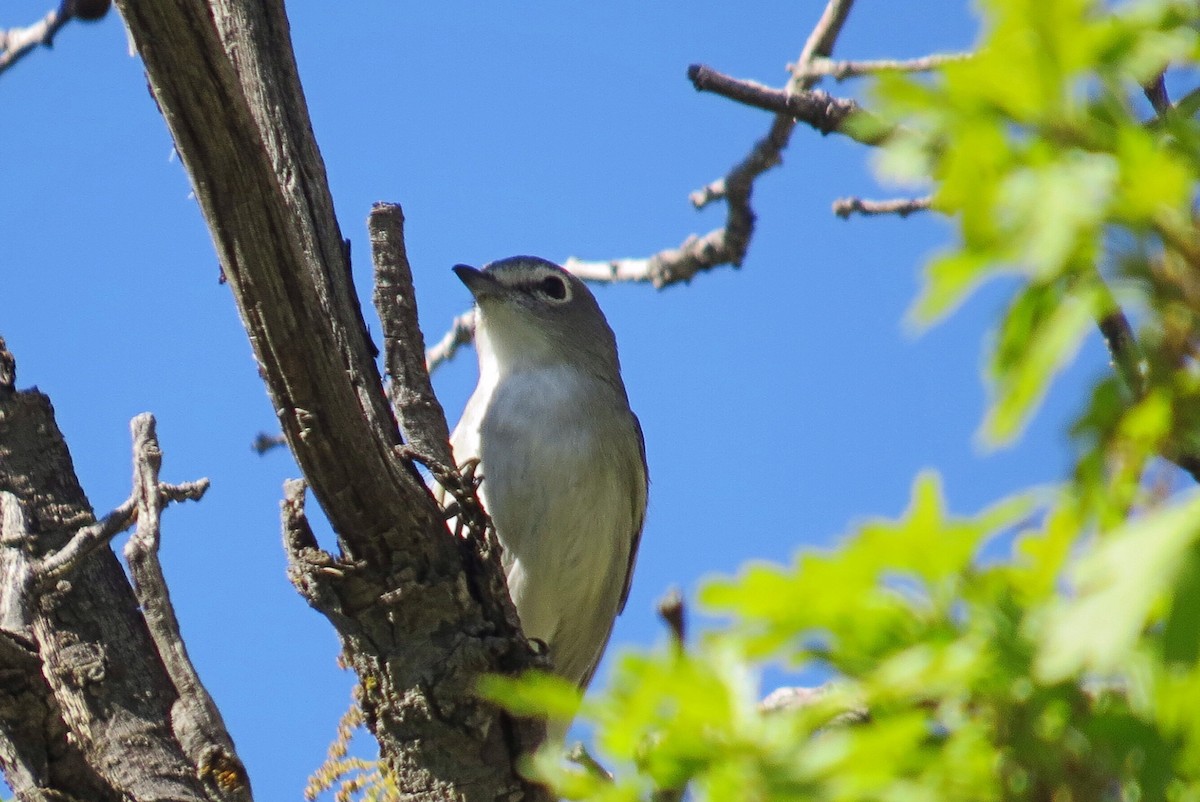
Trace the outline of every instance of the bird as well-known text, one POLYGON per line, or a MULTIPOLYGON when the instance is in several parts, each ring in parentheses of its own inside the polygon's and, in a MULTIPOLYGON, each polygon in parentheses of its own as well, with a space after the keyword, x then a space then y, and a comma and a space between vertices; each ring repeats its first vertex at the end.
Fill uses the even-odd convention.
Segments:
POLYGON ((479 499, 494 524, 510 594, 525 636, 546 644, 552 672, 586 690, 609 640, 615 619, 627 603, 647 505, 648 475, 642 429, 630 406, 621 374, 615 337, 592 292, 579 278, 550 261, 532 256, 513 256, 477 268, 461 264, 452 269, 473 295, 476 310, 475 345, 479 367, 478 382, 450 439, 458 466, 478 461, 479 499))

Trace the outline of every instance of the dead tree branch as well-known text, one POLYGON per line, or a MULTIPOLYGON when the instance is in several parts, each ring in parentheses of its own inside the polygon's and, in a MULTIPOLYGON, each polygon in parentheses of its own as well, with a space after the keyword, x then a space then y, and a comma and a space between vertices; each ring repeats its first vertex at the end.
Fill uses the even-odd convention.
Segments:
MULTIPOLYGON (((94 799, 99 800, 247 800, 249 793, 213 793, 181 747, 170 724, 180 695, 164 667, 122 568, 104 541, 130 520, 131 508, 125 503, 98 525, 78 481, 48 399, 35 390, 17 392, 9 386, 0 392, 0 504, 4 509, 0 548, 0 677, 0 764, 20 800, 94 799), (53 576, 53 581, 36 581, 38 571, 53 576)), ((0 364, 14 365, 0 342, 0 364)))
MULTIPOLYGON (((645 282, 659 289, 679 283, 686 283, 699 274, 724 265, 741 266, 753 235, 756 217, 750 202, 754 183, 762 174, 781 163, 781 154, 788 144, 797 121, 790 112, 781 111, 775 117, 765 135, 752 146, 748 154, 723 177, 692 193, 689 198, 697 209, 723 199, 727 204, 725 225, 703 235, 689 235, 679 247, 663 250, 649 257, 612 259, 599 261, 568 258, 562 266, 585 280, 600 282, 645 282)), ((801 72, 794 73, 784 92, 794 94, 807 92, 819 78, 805 76, 802 70, 815 60, 828 58, 852 8, 853 0, 829 0, 820 18, 811 32, 797 61, 801 72)), ((431 370, 443 361, 443 354, 453 354, 468 335, 460 316, 451 330, 429 354, 427 361, 431 370)))
POLYGON ((834 97, 820 90, 793 91, 772 88, 756 82, 733 78, 704 65, 691 65, 688 70, 688 76, 697 91, 714 93, 743 104, 780 114, 790 115, 796 121, 805 123, 824 135, 835 132, 842 133, 864 144, 875 146, 881 144, 890 133, 890 127, 875 119, 854 100, 834 97), (862 127, 848 127, 844 124, 852 116, 870 120, 862 127))
POLYGON ((929 72, 948 64, 965 60, 972 57, 972 53, 934 54, 914 59, 900 60, 883 59, 879 60, 834 60, 826 58, 813 59, 804 68, 792 67, 793 76, 808 80, 830 77, 839 82, 847 79, 884 72, 929 72))
MULTIPOLYGON (((289 444, 337 535, 341 553, 323 566, 292 566, 293 575, 322 577, 317 606, 338 629, 347 661, 359 676, 366 723, 379 742, 387 769, 403 795, 476 800, 535 798, 541 793, 515 773, 515 758, 539 736, 473 696, 475 679, 484 672, 512 672, 531 664, 532 654, 493 589, 504 577, 478 541, 451 537, 438 507, 414 467, 396 452, 401 439, 376 368, 322 163, 307 114, 281 1, 200 0, 154 3, 117 0, 146 68, 150 84, 188 173, 289 444)), ((419 342, 396 342, 393 347, 422 352, 419 342)))
POLYGON ((850 197, 838 199, 832 205, 833 212, 839 217, 846 219, 856 213, 867 216, 894 214, 902 218, 918 212, 930 210, 932 202, 932 196, 917 198, 904 198, 879 201, 850 197))
POLYGON ((375 275, 374 301, 382 326, 384 342, 384 363, 391 380, 389 389, 393 410, 409 445, 417 452, 450 468, 455 465, 449 446, 449 432, 444 411, 433 391, 426 365, 424 339, 419 327, 412 273, 405 248, 403 211, 399 205, 379 203, 372 209, 368 221, 375 275))
POLYGON ((434 345, 427 350, 426 355, 427 370, 431 373, 442 364, 452 359, 460 348, 473 342, 475 319, 474 311, 470 310, 455 317, 448 332, 434 345))
MULTIPOLYGON (((677 283, 690 281, 697 274, 724 265, 741 266, 754 231, 755 217, 750 201, 753 185, 759 176, 780 163, 782 151, 787 147, 797 122, 790 113, 776 114, 765 136, 755 143, 748 154, 721 179, 692 194, 692 203, 698 207, 723 199, 728 207, 725 225, 702 236, 689 236, 679 248, 664 250, 646 259, 624 259, 595 262, 569 258, 563 265, 582 277, 597 281, 645 281, 660 289, 677 283)), ((852 0, 829 0, 796 62, 805 66, 814 59, 828 57, 852 7, 852 0)), ((809 90, 815 79, 793 78, 786 89, 793 93, 809 90)))
POLYGON ((162 453, 157 441, 155 420, 150 414, 141 414, 131 422, 134 446, 134 486, 137 503, 136 530, 124 549, 135 593, 165 669, 179 695, 172 713, 171 726, 183 750, 197 770, 198 777, 216 799, 250 800, 249 779, 215 703, 203 685, 188 655, 158 557, 161 538, 160 521, 162 510, 172 501, 199 500, 208 488, 208 480, 178 485, 166 485, 159 482, 162 453))
POLYGON ((1146 84, 1143 88, 1146 97, 1159 117, 1166 115, 1173 109, 1165 84, 1165 73, 1159 73, 1154 79, 1146 84))
POLYGON ((107 12, 110 4, 109 0, 63 0, 59 7, 49 12, 38 22, 23 28, 15 28, 0 32, 0 73, 4 72, 33 50, 40 46, 51 47, 55 36, 62 27, 73 18, 93 20, 103 17, 107 12))

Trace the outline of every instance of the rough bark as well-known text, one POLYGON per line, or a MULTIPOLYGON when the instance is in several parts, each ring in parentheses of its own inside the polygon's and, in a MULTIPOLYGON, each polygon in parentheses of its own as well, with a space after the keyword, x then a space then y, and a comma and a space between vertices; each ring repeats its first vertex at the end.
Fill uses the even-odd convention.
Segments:
MULTIPOLYGON (((402 439, 385 398, 350 273, 349 258, 339 229, 296 71, 281 3, 189 0, 155 3, 124 0, 118 4, 146 66, 150 84, 189 175, 288 442, 339 539, 341 554, 335 557, 319 551, 303 519, 302 497, 294 485, 286 506, 285 539, 297 588, 337 626, 350 665, 360 676, 364 714, 401 792, 429 799, 510 799, 539 794, 516 775, 513 760, 534 734, 473 697, 474 680, 483 672, 519 670, 533 657, 502 600, 495 597, 499 567, 478 540, 453 538, 415 468, 396 450, 402 439)), ((395 345, 423 353, 419 342, 395 345)))
POLYGON ((207 787, 197 766, 185 754, 171 726, 172 713, 180 704, 180 696, 164 669, 124 573, 105 540, 94 537, 101 529, 75 476, 69 451, 56 425, 49 399, 35 390, 15 392, 13 362, 0 339, 0 360, 5 366, 0 387, 0 507, 4 511, 0 535, 0 621, 0 767, 20 800, 248 800, 250 790, 243 784, 223 790, 207 787), (87 548, 75 548, 74 544, 91 537, 87 548))

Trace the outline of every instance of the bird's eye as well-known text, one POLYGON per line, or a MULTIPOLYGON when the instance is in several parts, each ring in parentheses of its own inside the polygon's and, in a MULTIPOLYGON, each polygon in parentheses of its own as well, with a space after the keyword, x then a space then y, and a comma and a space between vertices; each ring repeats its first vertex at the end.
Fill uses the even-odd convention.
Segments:
POLYGON ((539 282, 537 287, 543 294, 552 299, 557 300, 562 300, 566 298, 567 294, 567 288, 565 283, 561 277, 554 275, 548 275, 539 282))

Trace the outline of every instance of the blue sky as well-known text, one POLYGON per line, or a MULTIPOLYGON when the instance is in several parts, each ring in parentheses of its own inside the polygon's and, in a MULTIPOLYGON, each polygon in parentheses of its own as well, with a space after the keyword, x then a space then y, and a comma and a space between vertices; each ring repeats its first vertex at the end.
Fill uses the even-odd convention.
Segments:
MULTIPOLYGON (((211 478, 207 499, 167 513, 162 559, 192 657, 223 712, 261 799, 295 798, 323 754, 349 698, 351 678, 337 669, 334 631, 292 589, 285 578, 278 515, 282 481, 299 473, 287 453, 253 454, 251 440, 278 428, 187 180, 115 14, 95 25, 70 24, 51 51, 39 51, 0 78, 0 236, 0 331, 18 360, 19 382, 50 394, 91 502, 101 514, 127 498, 130 472, 129 418, 145 410, 157 415, 167 481, 211 478)), ((948 321, 918 338, 901 326, 924 261, 952 231, 936 218, 838 220, 829 211, 835 197, 897 194, 873 180, 868 148, 799 128, 780 168, 763 177, 754 192, 759 227, 742 270, 723 268, 661 293, 643 285, 596 288, 619 342, 628 392, 645 430, 652 483, 650 510, 630 602, 615 630, 611 652, 664 638, 653 604, 672 585, 691 593, 704 578, 756 559, 786 560, 799 548, 831 544, 858 519, 901 512, 915 473, 928 466, 943 472, 952 509, 968 513, 1017 488, 1059 478, 1069 462, 1065 428, 1088 380, 1107 368, 1099 337, 1091 338, 1019 445, 989 453, 974 438, 986 399, 981 373, 982 342, 1007 294, 1002 286, 987 287, 948 321)), ((726 172, 767 129, 768 115, 692 89, 684 74, 692 62, 779 86, 824 3, 650 3, 621 0, 607 3, 295 3, 290 11, 297 58, 344 234, 352 240, 360 297, 370 298, 365 218, 374 200, 402 203, 424 331, 435 340, 470 299, 449 268, 526 252, 555 260, 645 256, 721 225, 723 206, 696 213, 686 195, 726 172)), ((843 58, 906 57, 970 47, 977 29, 967 2, 859 0, 836 51, 843 58)), ((475 381, 474 355, 469 350, 436 374, 435 384, 453 424, 475 381)), ((43 2, 9 0, 0 27, 29 24, 47 10, 43 2)))

